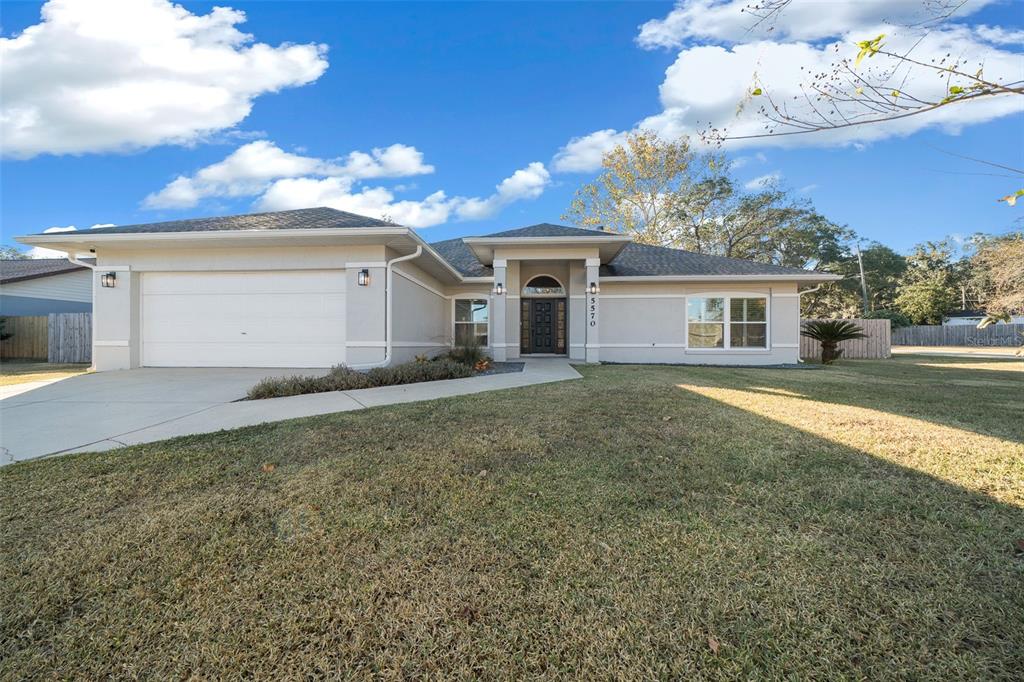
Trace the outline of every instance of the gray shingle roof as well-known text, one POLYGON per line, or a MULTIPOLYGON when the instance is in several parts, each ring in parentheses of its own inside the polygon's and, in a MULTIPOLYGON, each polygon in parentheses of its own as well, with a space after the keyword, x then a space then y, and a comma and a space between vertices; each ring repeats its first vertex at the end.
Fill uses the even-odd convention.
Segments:
POLYGON ((601 277, 630 276, 698 276, 711 275, 715 276, 730 275, 808 275, 810 271, 798 268, 785 267, 748 260, 701 254, 679 249, 632 243, 627 244, 610 263, 600 267, 601 277))
MULTIPOLYGON (((748 260, 701 254, 673 248, 645 245, 631 242, 626 244, 616 257, 608 264, 600 266, 601 277, 632 276, 689 276, 802 275, 811 274, 807 270, 773 265, 748 260)), ((457 238, 431 244, 433 248, 464 276, 492 276, 493 270, 482 265, 461 238, 457 238)), ((543 223, 536 225, 485 235, 497 238, 520 237, 578 237, 607 236, 616 233, 543 223)))
POLYGON ((181 220, 154 223, 127 225, 90 229, 89 234, 155 233, 260 230, 313 229, 322 228, 379 227, 396 227, 395 224, 380 220, 325 207, 306 209, 181 220))
POLYGON ((82 266, 76 265, 63 258, 48 258, 44 259, 0 260, 0 284, 32 279, 66 273, 84 269, 82 266))
POLYGON ((480 263, 469 247, 464 243, 462 237, 443 241, 431 243, 430 246, 450 264, 464 276, 471 277, 477 277, 481 276, 488 277, 493 275, 493 269, 480 263))
POLYGON ((601 230, 564 226, 546 223, 533 225, 486 235, 486 237, 500 238, 517 237, 583 237, 608 236, 615 233, 606 232, 601 230))

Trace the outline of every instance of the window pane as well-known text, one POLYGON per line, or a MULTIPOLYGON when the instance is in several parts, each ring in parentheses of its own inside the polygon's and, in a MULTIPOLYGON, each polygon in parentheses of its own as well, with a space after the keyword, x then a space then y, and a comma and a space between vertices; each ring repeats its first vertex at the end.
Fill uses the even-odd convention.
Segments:
POLYGON ((730 331, 731 339, 730 338, 731 347, 738 348, 766 348, 766 331, 767 325, 764 323, 732 323, 730 331))
POLYGON ((486 323, 488 320, 488 300, 472 300, 472 320, 479 323, 481 322, 486 323))
POLYGON ((488 343, 488 325, 485 323, 478 323, 474 325, 477 345, 482 346, 486 346, 488 343))
POLYGON ((730 300, 730 320, 734 322, 741 322, 745 321, 754 322, 764 322, 766 319, 766 298, 735 298, 730 300))
POLYGON ((712 323, 690 322, 688 325, 688 345, 692 348, 724 348, 724 323, 712 323))
POLYGON ((469 324, 456 324, 455 329, 455 337, 454 342, 456 346, 465 346, 471 344, 472 340, 474 326, 469 324))
POLYGON ((488 319, 488 300, 456 300, 455 305, 455 322, 486 322, 488 319))
POLYGON ((724 320, 724 314, 725 298, 688 298, 687 302, 688 318, 691 321, 702 322, 719 322, 724 320))
POLYGON ((762 322, 766 321, 766 299, 762 298, 752 298, 747 300, 747 315, 746 320, 749 322, 762 322))

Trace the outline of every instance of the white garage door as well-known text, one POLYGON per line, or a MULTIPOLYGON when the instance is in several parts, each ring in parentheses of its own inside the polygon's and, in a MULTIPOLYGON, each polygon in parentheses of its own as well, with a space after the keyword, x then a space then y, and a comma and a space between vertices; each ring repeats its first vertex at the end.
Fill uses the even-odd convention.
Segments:
POLYGON ((345 270, 316 271, 143 273, 141 282, 142 365, 158 367, 328 367, 345 361, 345 270))

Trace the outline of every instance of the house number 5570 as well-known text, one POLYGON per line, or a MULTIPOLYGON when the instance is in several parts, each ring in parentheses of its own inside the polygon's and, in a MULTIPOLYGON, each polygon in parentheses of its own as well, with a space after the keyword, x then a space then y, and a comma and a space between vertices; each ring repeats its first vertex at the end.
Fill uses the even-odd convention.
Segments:
POLYGON ((596 297, 592 296, 590 299, 589 310, 589 324, 591 327, 595 327, 597 323, 596 319, 597 317, 597 312, 596 297))

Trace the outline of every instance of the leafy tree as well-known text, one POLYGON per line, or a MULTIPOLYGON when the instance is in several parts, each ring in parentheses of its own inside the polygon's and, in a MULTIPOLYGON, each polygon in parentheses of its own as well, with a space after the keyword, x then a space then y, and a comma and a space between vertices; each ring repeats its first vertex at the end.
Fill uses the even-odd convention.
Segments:
POLYGON ((947 313, 956 308, 958 291, 954 265, 952 261, 953 248, 949 239, 937 242, 925 242, 916 246, 913 254, 907 257, 907 269, 900 281, 895 302, 897 308, 917 324, 940 324, 947 313))
POLYGON ((892 329, 909 326, 913 324, 908 316, 901 312, 895 310, 879 309, 869 311, 869 312, 863 315, 864 319, 886 319, 890 320, 892 329))
POLYGON ((812 267, 835 258, 842 250, 841 242, 853 236, 848 229, 836 225, 817 213, 809 203, 793 201, 785 190, 770 185, 757 192, 742 192, 731 175, 729 161, 722 155, 693 153, 686 138, 667 143, 652 132, 644 131, 628 135, 625 143, 604 154, 603 171, 597 180, 580 188, 564 218, 584 227, 603 225, 615 231, 632 234, 638 243, 680 247, 694 252, 757 260, 796 267, 812 267))
MULTIPOLYGON (((841 276, 845 279, 824 285, 816 292, 803 296, 803 316, 820 318, 837 317, 857 317, 863 315, 863 306, 859 264, 854 250, 846 245, 839 255, 818 268, 841 276)), ((868 293, 868 310, 889 309, 893 308, 898 285, 908 267, 906 258, 884 245, 875 242, 861 249, 865 280, 868 293)))
POLYGON ((956 290, 949 285, 948 277, 940 272, 931 272, 900 287, 900 292, 896 299, 896 303, 900 311, 907 315, 915 324, 941 324, 943 317, 956 307, 956 290))
POLYGON ((971 260, 974 282, 978 289, 982 307, 989 314, 1004 315, 1024 312, 1024 232, 1016 232, 1000 237, 988 238, 982 237, 978 239, 977 252, 971 260))
POLYGON ((29 254, 18 249, 17 247, 4 245, 6 246, 0 246, 0 260, 26 260, 32 258, 29 254))
POLYGON ((594 182, 586 184, 578 190, 563 218, 579 225, 594 227, 601 226, 625 234, 632 234, 637 242, 658 245, 674 243, 679 227, 678 217, 684 199, 694 182, 690 169, 696 157, 685 137, 675 141, 665 141, 649 130, 628 134, 624 142, 603 155, 602 162, 603 171, 594 182))

